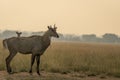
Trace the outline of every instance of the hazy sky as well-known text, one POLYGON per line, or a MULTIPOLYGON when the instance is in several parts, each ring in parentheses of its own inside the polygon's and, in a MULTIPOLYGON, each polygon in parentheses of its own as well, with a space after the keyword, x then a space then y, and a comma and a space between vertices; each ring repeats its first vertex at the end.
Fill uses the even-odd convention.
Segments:
POLYGON ((31 31, 45 31, 47 26, 47 25, 51 25, 55 23, 58 28, 58 32, 62 33, 81 34, 89 34, 94 33, 98 35, 101 35, 105 33, 115 33, 119 35, 120 35, 120 0, 0 0, 0 30, 10 29, 11 30, 31 31))

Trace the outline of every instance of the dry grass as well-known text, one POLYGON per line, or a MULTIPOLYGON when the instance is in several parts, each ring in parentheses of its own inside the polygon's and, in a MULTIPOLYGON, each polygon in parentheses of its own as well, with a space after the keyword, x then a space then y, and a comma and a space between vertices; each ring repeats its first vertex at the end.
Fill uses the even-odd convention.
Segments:
MULTIPOLYGON (((88 75, 96 75, 101 74, 112 75, 118 77, 120 77, 120 45, 106 44, 97 44, 83 43, 65 42, 55 42, 51 44, 51 45, 44 54, 41 58, 41 67, 40 65, 41 70, 53 72, 57 72, 61 73, 66 74, 70 72, 82 72, 88 75)), ((16 72, 28 71, 30 67, 30 55, 27 55, 17 54, 13 60, 12 62, 12 66, 13 70, 18 71, 16 72)), ((1 42, 0 45, 0 70, 5 70, 5 59, 8 54, 8 51, 3 49, 2 46, 1 42)), ((36 67, 36 65, 35 64, 34 67, 34 71, 36 67)))

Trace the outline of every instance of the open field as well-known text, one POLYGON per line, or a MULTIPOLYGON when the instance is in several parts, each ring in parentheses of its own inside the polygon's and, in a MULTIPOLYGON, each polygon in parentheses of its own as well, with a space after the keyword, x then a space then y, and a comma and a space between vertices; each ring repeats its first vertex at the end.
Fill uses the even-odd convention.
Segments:
MULTIPOLYGON (((120 77, 120 45, 114 44, 97 44, 93 43, 93 44, 88 43, 62 42, 53 42, 41 58, 41 64, 40 66, 42 73, 43 80, 57 80, 53 78, 57 77, 61 80, 79 80, 80 78, 84 78, 81 80, 95 80, 90 78, 88 79, 85 78, 93 76, 99 78, 98 80, 102 78, 106 78, 110 80, 109 76, 110 77, 112 77, 111 80, 117 80, 117 79, 113 77, 120 77), (48 78, 52 78, 53 79, 47 79, 48 78), (48 76, 45 75, 48 74, 48 76), (44 79, 45 77, 46 79, 44 79), (54 75, 56 76, 53 76, 54 75)), ((25 72, 28 72, 30 68, 30 55, 27 55, 17 54, 12 61, 12 63, 11 65, 13 70, 17 72, 19 72, 13 75, 14 76, 23 76, 24 73, 28 78, 29 72, 28 74, 25 72)), ((1 73, 7 77, 11 77, 11 75, 7 75, 7 73, 3 70, 6 70, 5 63, 5 59, 8 55, 8 51, 4 49, 3 48, 0 40, 0 73, 1 73)), ((34 64, 33 68, 35 73, 36 64, 34 64)), ((38 78, 33 78, 34 80, 38 80, 38 78)), ((11 79, 5 79, 8 80, 13 80, 11 79)), ((24 79, 25 80, 29 80, 29 79, 24 79)), ((20 80, 24 80, 23 79, 20 79, 20 80)), ((30 80, 33 80, 31 78, 30 80)), ((35 75, 36 77, 36 72, 35 75)), ((17 80, 19 80, 18 78, 17 80)))

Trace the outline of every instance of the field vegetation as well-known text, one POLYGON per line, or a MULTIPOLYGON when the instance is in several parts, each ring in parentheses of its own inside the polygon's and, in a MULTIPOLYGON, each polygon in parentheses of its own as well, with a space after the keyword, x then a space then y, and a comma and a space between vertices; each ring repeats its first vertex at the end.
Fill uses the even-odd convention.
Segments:
MULTIPOLYGON (((52 43, 46 51, 41 57, 41 62, 40 67, 41 71, 56 73, 66 74, 73 73, 80 73, 84 74, 88 76, 94 76, 103 74, 109 76, 120 77, 120 45, 114 44, 106 44, 88 43, 70 42, 52 42, 52 43)), ((25 55, 18 53, 14 58, 12 61, 11 65, 13 70, 17 72, 28 72, 30 68, 30 63, 31 55, 25 55)), ((2 47, 2 43, 0 40, 0 69, 1 71, 6 70, 5 63, 5 59, 8 55, 9 54, 8 50, 7 50, 2 47)), ((36 69, 36 64, 34 64, 33 69, 34 67, 34 72, 36 69)))

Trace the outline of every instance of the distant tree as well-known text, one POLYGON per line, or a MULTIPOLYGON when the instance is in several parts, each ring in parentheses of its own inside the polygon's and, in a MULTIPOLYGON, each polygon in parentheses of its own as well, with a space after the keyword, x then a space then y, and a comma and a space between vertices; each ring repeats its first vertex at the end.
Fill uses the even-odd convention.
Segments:
POLYGON ((117 42, 120 43, 120 38, 118 38, 117 42))
POLYGON ((1 33, 2 33, 0 29, 0 39, 1 37, 2 39, 2 34, 1 33))
POLYGON ((27 32, 26 31, 22 32, 22 35, 20 36, 25 36, 26 37, 31 35, 31 32, 27 32))
POLYGON ((82 36, 82 41, 89 42, 97 42, 98 39, 95 34, 85 34, 83 35, 82 36))
POLYGON ((32 35, 43 35, 45 33, 42 31, 38 32, 32 32, 32 35))
POLYGON ((76 35, 72 34, 66 34, 68 35, 64 35, 64 39, 68 41, 80 41, 80 37, 76 35))
POLYGON ((2 37, 5 38, 16 36, 16 31, 6 30, 2 33, 2 37))
POLYGON ((63 37, 63 34, 59 33, 59 36, 62 37, 63 37))
POLYGON ((119 40, 118 35, 110 33, 107 33, 102 36, 103 37, 103 41, 106 42, 118 42, 118 38, 119 40))

